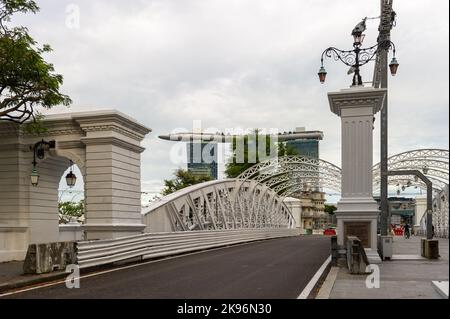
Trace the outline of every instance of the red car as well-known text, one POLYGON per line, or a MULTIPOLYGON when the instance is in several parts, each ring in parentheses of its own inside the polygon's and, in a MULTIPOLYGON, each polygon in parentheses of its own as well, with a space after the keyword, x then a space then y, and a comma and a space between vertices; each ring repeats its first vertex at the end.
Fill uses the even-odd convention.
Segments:
POLYGON ((336 230, 333 228, 329 228, 324 230, 324 235, 327 236, 332 236, 336 235, 336 230))

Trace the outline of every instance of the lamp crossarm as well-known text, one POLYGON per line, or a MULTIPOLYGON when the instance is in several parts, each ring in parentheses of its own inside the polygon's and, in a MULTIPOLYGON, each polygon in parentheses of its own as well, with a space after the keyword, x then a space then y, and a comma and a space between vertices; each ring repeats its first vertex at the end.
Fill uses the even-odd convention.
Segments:
POLYGON ((394 43, 389 40, 386 40, 367 48, 361 48, 357 47, 353 50, 342 50, 335 47, 330 47, 323 51, 321 58, 321 64, 323 67, 323 62, 326 57, 330 58, 334 58, 335 62, 339 60, 346 65, 350 67, 359 67, 364 65, 373 60, 374 56, 378 53, 384 50, 388 50, 392 49, 394 57, 396 52, 394 43))

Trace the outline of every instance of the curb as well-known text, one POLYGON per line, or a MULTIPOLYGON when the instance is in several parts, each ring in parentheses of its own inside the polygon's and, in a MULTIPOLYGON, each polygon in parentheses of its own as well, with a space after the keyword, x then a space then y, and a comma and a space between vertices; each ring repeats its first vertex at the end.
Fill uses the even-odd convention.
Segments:
POLYGON ((331 268, 317 295, 315 299, 330 299, 330 296, 339 272, 340 267, 331 267, 331 268))
POLYGON ((11 291, 14 290, 26 287, 43 283, 52 282, 50 281, 59 280, 65 278, 68 274, 64 272, 56 272, 58 273, 54 273, 42 275, 38 277, 21 279, 17 281, 0 284, 0 294, 6 293, 11 291))

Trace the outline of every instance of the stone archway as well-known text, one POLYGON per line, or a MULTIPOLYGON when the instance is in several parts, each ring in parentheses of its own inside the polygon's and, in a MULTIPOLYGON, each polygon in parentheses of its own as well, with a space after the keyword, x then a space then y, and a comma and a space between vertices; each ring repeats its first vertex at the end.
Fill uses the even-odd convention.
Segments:
POLYGON ((38 187, 29 186, 29 205, 28 203, 29 215, 28 219, 29 221, 29 243, 47 243, 59 241, 59 237, 58 200, 58 186, 62 176, 70 164, 69 159, 64 157, 50 155, 36 165, 40 175, 38 187))
POLYGON ((140 197, 140 154, 145 150, 139 144, 151 130, 138 123, 133 119, 117 111, 89 112, 52 115, 46 117, 44 121, 47 132, 38 137, 21 132, 17 124, 9 123, 0 123, 0 262, 14 260, 23 260, 29 244, 51 242, 56 239, 57 225, 58 185, 61 177, 71 160, 77 165, 82 173, 85 187, 86 221, 83 226, 87 239, 96 239, 117 238, 142 232, 145 226, 142 221, 140 197), (56 148, 46 152, 46 157, 38 162, 37 167, 41 176, 40 183, 36 188, 30 185, 33 153, 29 148, 42 139, 56 141, 56 148))

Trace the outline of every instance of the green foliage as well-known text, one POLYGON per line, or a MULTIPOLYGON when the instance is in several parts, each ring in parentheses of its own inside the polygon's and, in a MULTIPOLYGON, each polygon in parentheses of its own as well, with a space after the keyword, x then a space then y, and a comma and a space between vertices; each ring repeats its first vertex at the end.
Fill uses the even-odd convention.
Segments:
POLYGON ((329 205, 325 204, 325 206, 324 211, 330 215, 334 215, 337 209, 337 207, 333 205, 329 205))
POLYGON ((35 112, 34 116, 34 120, 29 122, 24 123, 22 127, 21 126, 22 131, 28 134, 41 135, 48 132, 48 128, 45 125, 43 121, 44 117, 41 113, 37 112, 35 112))
POLYGON ((211 176, 196 176, 186 170, 179 169, 174 172, 175 179, 167 180, 164 181, 165 187, 162 192, 162 195, 168 195, 189 186, 205 182, 212 180, 211 176))
POLYGON ((69 201, 65 201, 67 202, 62 202, 58 204, 59 211, 60 223, 64 224, 69 223, 71 219, 75 219, 78 221, 82 221, 84 218, 85 206, 83 201, 76 203, 69 201))
POLYGON ((229 178, 235 178, 248 169, 261 161, 260 155, 258 151, 260 144, 265 143, 265 155, 263 152, 264 160, 271 156, 271 150, 276 150, 275 156, 279 157, 283 156, 298 155, 296 151, 291 147, 287 146, 286 143, 281 142, 277 142, 268 135, 263 135, 259 134, 260 130, 256 130, 254 135, 238 137, 233 139, 232 148, 232 160, 226 164, 225 175, 229 178), (242 155, 238 153, 243 152, 243 161, 242 159, 242 155), (242 144, 244 148, 242 149, 242 144))
POLYGON ((290 146, 288 146, 286 142, 279 142, 278 145, 278 155, 279 157, 284 156, 292 156, 299 155, 297 151, 295 149, 290 146))
POLYGON ((54 66, 44 60, 43 55, 51 51, 51 47, 47 44, 40 46, 29 34, 27 28, 21 26, 15 27, 8 27, 12 15, 19 12, 24 13, 35 13, 40 10, 33 0, 0 0, 0 120, 7 120, 22 123, 36 115, 35 107, 51 108, 57 105, 69 106, 71 102, 70 98, 59 91, 63 81, 62 75, 54 73, 54 66))

